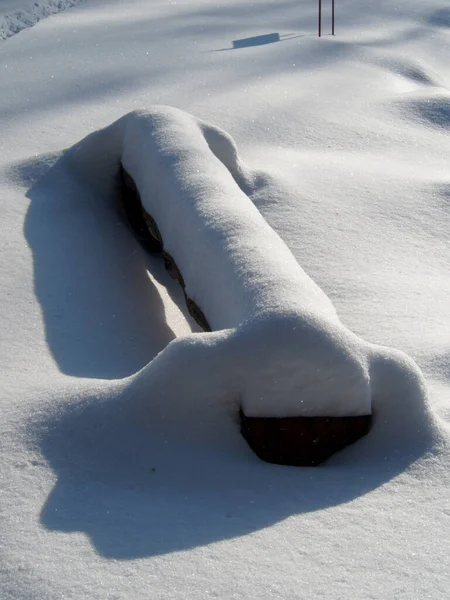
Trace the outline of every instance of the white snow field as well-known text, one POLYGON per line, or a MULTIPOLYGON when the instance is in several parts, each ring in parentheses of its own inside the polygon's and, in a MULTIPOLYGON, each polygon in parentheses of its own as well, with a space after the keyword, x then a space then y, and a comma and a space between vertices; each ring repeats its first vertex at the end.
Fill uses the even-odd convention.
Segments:
MULTIPOLYGON (((286 245, 264 219, 234 178, 251 194, 255 178, 242 166, 233 140, 225 133, 177 109, 163 106, 130 113, 78 145, 75 150, 75 160, 94 164, 98 155, 110 154, 110 167, 98 168, 117 179, 117 166, 120 162, 139 190, 143 207, 156 222, 156 233, 181 275, 187 295, 202 312, 213 332, 201 337, 198 333, 175 339, 162 353, 177 356, 181 351, 186 353, 184 360, 192 370, 197 344, 208 349, 202 351, 201 369, 214 377, 210 384, 204 376, 201 381, 206 394, 218 386, 224 395, 240 405, 246 415, 268 417, 369 415, 371 411, 371 347, 353 335, 341 324, 330 301, 301 268, 286 245)), ((191 397, 189 377, 183 385, 183 392, 191 397)), ((73 159, 66 155, 63 162, 73 163, 73 159)), ((151 362, 145 369, 146 374, 154 367, 151 362)))
MULTIPOLYGON (((0 592, 1 600, 196 598, 447 599, 450 582, 450 318, 450 134, 450 12, 447 1, 401 0, 371 3, 352 0, 337 2, 336 37, 317 38, 315 1, 207 1, 87 0, 0 42, 1 359, 0 592), (110 167, 111 147, 90 145, 100 130, 131 111, 156 105, 175 106, 231 134, 249 178, 245 193, 335 308, 342 324, 369 344, 394 347, 398 351, 379 351, 376 361, 380 382, 373 396, 374 427, 368 435, 315 469, 271 465, 258 460, 239 433, 235 403, 215 374, 223 372, 224 355, 211 352, 209 334, 199 333, 185 311, 181 289, 169 278, 160 261, 145 254, 125 223, 110 167)), ((324 22, 330 15, 324 1, 324 22)))

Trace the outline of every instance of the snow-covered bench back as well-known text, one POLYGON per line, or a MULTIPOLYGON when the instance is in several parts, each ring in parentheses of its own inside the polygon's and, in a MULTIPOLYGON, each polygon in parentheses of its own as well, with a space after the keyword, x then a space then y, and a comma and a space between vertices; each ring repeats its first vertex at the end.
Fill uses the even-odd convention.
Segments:
POLYGON ((224 133, 177 109, 162 107, 146 112, 136 112, 126 117, 124 124, 122 166, 137 186, 144 209, 156 222, 165 250, 174 260, 182 276, 187 296, 202 310, 212 330, 233 330, 241 342, 240 375, 243 379, 242 404, 246 415, 273 417, 367 415, 371 412, 368 366, 361 341, 341 324, 329 299, 302 269, 284 242, 267 223, 246 194, 241 190, 232 174, 238 177, 241 169, 233 141, 224 133))
POLYGON ((302 269, 284 242, 267 223, 243 190, 252 190, 252 177, 239 160, 234 142, 226 133, 177 109, 164 106, 127 114, 98 134, 105 151, 99 153, 98 136, 93 134, 88 141, 74 148, 74 156, 88 169, 111 169, 111 157, 122 175, 124 199, 135 228, 150 250, 163 251, 168 269, 183 287, 190 311, 207 333, 195 333, 174 340, 133 379, 136 389, 164 379, 163 388, 173 396, 196 398, 215 395, 218 389, 240 408, 242 431, 259 455, 275 462, 314 464, 369 431, 373 396, 385 376, 392 386, 414 387, 418 411, 425 396, 422 376, 414 363, 403 354, 371 345, 355 335, 341 323, 330 300, 302 269))

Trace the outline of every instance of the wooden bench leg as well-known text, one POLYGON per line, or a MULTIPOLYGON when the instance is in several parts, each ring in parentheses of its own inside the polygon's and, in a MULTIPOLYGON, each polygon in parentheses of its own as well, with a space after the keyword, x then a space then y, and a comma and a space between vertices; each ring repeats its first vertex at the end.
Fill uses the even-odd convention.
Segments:
POLYGON ((241 433, 257 456, 267 462, 285 465, 306 466, 317 466, 332 455, 348 445, 353 443, 369 432, 372 419, 371 415, 347 417, 294 417, 282 418, 248 417, 240 410, 241 433))

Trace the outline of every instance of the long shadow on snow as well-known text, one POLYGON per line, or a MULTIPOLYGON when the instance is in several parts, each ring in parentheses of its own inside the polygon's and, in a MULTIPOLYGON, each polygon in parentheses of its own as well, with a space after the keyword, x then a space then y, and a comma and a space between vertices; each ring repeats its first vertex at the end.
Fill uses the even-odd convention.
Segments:
POLYGON ((183 391, 180 391, 179 410, 165 415, 150 387, 147 397, 138 399, 127 389, 111 388, 101 397, 88 397, 67 407, 55 417, 46 419, 34 430, 46 459, 58 478, 41 512, 41 523, 50 530, 67 532, 81 531, 89 536, 97 552, 107 558, 126 560, 178 551, 244 535, 270 526, 291 516, 336 506, 358 498, 390 480, 431 449, 432 444, 428 435, 420 431, 421 424, 408 416, 408 398, 393 398, 392 411, 378 416, 371 434, 318 468, 281 467, 261 462, 253 455, 240 435, 232 411, 225 406, 216 412, 183 405, 183 391))
POLYGON ((42 308, 48 345, 62 372, 75 376, 112 379, 126 376, 141 368, 175 337, 166 322, 163 304, 158 292, 148 276, 147 269, 152 263, 127 230, 118 205, 114 200, 115 190, 106 186, 103 193, 94 190, 71 172, 65 155, 40 178, 39 171, 46 170, 45 163, 33 162, 16 167, 16 171, 23 180, 39 178, 26 194, 31 200, 24 227, 26 238, 33 254, 35 292, 42 308))
MULTIPOLYGON (((433 448, 432 427, 421 422, 425 414, 418 404, 410 406, 415 384, 404 380, 403 387, 387 386, 388 394, 381 398, 374 397, 375 423, 371 434, 317 469, 281 467, 262 463, 251 452, 239 433, 235 406, 203 398, 192 407, 183 389, 168 404, 161 394, 168 377, 175 380, 178 373, 164 373, 137 394, 131 382, 101 382, 102 394, 94 395, 87 385, 84 396, 78 391, 30 428, 57 480, 41 512, 41 523, 50 530, 86 532, 99 554, 109 558, 125 560, 181 550, 251 533, 291 516, 331 507, 354 500, 390 480, 433 448)), ((33 252, 36 292, 42 307, 49 346, 62 371, 81 376, 116 378, 138 370, 174 337, 165 320, 161 301, 146 275, 146 262, 112 202, 113 190, 106 185, 95 192, 70 172, 64 156, 28 191, 31 202, 25 225, 26 236, 33 252)), ((21 177, 33 176, 36 164, 20 167, 21 177)))

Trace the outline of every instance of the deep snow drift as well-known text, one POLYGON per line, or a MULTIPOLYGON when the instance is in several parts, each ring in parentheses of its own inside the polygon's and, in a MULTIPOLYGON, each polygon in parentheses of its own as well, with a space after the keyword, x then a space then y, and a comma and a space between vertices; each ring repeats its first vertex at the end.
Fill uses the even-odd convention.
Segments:
POLYGON ((1 469, 0 597, 4 600, 112 600, 258 598, 264 600, 318 598, 442 600, 448 596, 450 557, 449 451, 450 393, 449 164, 450 14, 447 0, 389 0, 337 3, 336 37, 317 38, 317 4, 308 0, 212 2, 208 0, 88 0, 0 43, 0 202, 2 235, 0 241, 0 425, 1 469), (248 168, 242 188, 305 271, 329 297, 343 325, 370 344, 399 348, 386 361, 384 349, 372 356, 374 426, 369 434, 316 470, 274 466, 258 460, 238 431, 237 403, 217 385, 212 396, 205 382, 211 375, 209 336, 199 332, 196 345, 191 342, 196 326, 187 313, 182 292, 159 261, 146 255, 126 226, 107 166, 110 155, 78 163, 73 152, 60 153, 76 144, 89 157, 88 136, 133 110, 154 105, 174 105, 231 133, 248 168), (420 366, 424 381, 404 352, 420 366), (257 38, 281 41, 256 45, 257 38), (188 360, 190 343, 197 360, 188 360))
MULTIPOLYGON (((209 427, 216 438, 218 423, 224 418, 223 434, 235 438, 228 427, 238 430, 237 415, 240 406, 248 416, 343 416, 375 413, 375 428, 368 441, 358 442, 353 455, 364 461, 378 448, 406 456, 439 450, 444 440, 443 425, 430 408, 424 377, 413 361, 402 352, 365 342, 342 325, 329 298, 304 272, 282 240, 266 223, 250 199, 262 186, 257 174, 241 162, 233 139, 223 131, 175 108, 157 107, 130 113, 71 147, 49 170, 46 158, 13 169, 18 174, 41 168, 47 173, 27 192, 33 203, 50 196, 54 182, 73 192, 76 203, 81 193, 90 211, 99 210, 104 220, 97 218, 98 226, 105 227, 105 209, 121 215, 118 185, 120 163, 136 180, 144 207, 155 219, 167 249, 179 265, 188 293, 204 311, 214 330, 210 333, 191 333, 168 339, 152 361, 135 374, 106 386, 106 392, 121 399, 111 403, 131 403, 126 411, 144 411, 152 429, 162 416, 165 428, 173 420, 183 431, 189 422, 189 440, 196 430, 209 427), (104 199, 95 201, 95 193, 104 199)), ((29 214, 26 232, 31 248, 36 245, 29 214)), ((180 292, 174 299, 183 311, 180 292)), ((203 434, 194 435, 199 443, 203 434)))
POLYGON ((165 247, 180 269, 187 294, 203 310, 214 332, 203 335, 195 334, 175 340, 137 377, 151 380, 160 363, 176 374, 184 394, 196 405, 198 395, 213 396, 216 388, 240 405, 248 416, 282 417, 295 416, 353 416, 370 414, 372 395, 384 391, 384 395, 393 395, 402 384, 401 378, 417 381, 417 390, 411 402, 424 402, 423 427, 429 420, 424 382, 418 368, 408 358, 364 342, 342 325, 329 299, 302 269, 283 241, 265 221, 250 199, 256 178, 239 158, 234 141, 228 134, 177 109, 161 106, 131 113, 99 132, 92 134, 65 154, 63 162, 79 169, 78 177, 90 182, 91 186, 113 190, 119 162, 136 182, 144 208, 155 220, 165 247), (383 390, 384 368, 391 372, 396 364, 400 381, 390 378, 388 386, 383 390), (202 369, 205 373, 199 382, 195 380, 202 369))
MULTIPOLYGON (((167 107, 157 107, 128 115, 102 133, 97 146, 88 160, 112 150, 114 135, 121 146, 121 163, 137 184, 145 210, 155 219, 167 251, 181 271, 187 295, 200 307, 215 333, 207 334, 207 342, 196 335, 171 343, 186 349, 186 364, 194 356, 196 343, 207 344, 209 350, 202 359, 208 375, 203 381, 211 390, 218 386, 240 402, 246 415, 271 417, 367 415, 371 413, 368 347, 341 324, 330 301, 301 268, 283 241, 265 221, 246 194, 238 187, 232 173, 251 191, 251 176, 246 178, 233 141, 224 133, 178 110, 167 107)), ((187 381, 184 392, 191 397, 187 381)))

